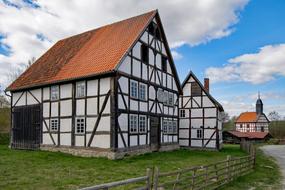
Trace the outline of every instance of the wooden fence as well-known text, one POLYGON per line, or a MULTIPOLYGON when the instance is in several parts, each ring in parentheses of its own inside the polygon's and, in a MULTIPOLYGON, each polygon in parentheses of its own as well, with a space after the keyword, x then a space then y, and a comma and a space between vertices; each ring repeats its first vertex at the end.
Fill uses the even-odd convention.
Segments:
POLYGON ((253 170, 255 163, 255 154, 247 156, 233 158, 229 155, 226 160, 225 160, 204 166, 194 167, 187 168, 169 172, 161 173, 159 169, 160 168, 148 169, 145 176, 109 183, 104 184, 86 188, 81 189, 83 190, 97 190, 102 189, 106 190, 111 189, 127 189, 150 190, 162 190, 167 189, 176 190, 189 189, 193 190, 208 189, 215 189, 231 181, 237 177, 244 175, 253 170))

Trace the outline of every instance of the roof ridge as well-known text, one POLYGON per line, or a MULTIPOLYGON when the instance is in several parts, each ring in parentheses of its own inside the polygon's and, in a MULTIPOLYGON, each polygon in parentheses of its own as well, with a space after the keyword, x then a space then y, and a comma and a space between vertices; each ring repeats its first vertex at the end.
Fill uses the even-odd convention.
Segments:
POLYGON ((144 16, 151 13, 154 14, 158 12, 158 10, 157 9, 143 13, 139 15, 134 16, 127 18, 126 18, 122 20, 117 21, 107 24, 100 26, 96 28, 85 31, 71 36, 61 39, 58 41, 63 41, 70 38, 74 37, 90 32, 92 33, 99 29, 101 29, 105 27, 107 27, 111 25, 118 24, 122 22, 128 21, 129 20, 134 19, 138 17, 144 16))

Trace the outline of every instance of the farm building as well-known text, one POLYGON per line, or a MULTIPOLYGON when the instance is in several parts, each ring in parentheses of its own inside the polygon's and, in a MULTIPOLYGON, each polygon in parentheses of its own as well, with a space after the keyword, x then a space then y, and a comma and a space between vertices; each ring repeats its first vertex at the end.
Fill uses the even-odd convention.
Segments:
POLYGON ((235 127, 236 131, 245 132, 268 132, 269 121, 265 114, 263 112, 263 103, 261 99, 259 94, 256 103, 256 112, 244 112, 239 115, 235 122, 235 127))
POLYGON ((223 134, 223 141, 226 143, 231 143, 238 144, 243 140, 254 142, 263 142, 269 140, 272 136, 267 132, 249 132, 231 131, 224 131, 223 134))
POLYGON ((219 115, 223 108, 200 83, 192 72, 183 85, 185 96, 181 97, 182 103, 186 98, 191 98, 191 107, 183 106, 186 115, 193 111, 190 120, 192 130, 188 131, 190 140, 178 132, 187 128, 184 123, 182 128, 179 128, 179 96, 182 95, 182 90, 173 60, 161 22, 158 11, 152 11, 147 13, 76 35, 59 41, 43 55, 5 90, 11 92, 12 125, 11 142, 11 147, 21 149, 40 149, 66 152, 78 155, 89 156, 105 156, 113 159, 122 157, 126 154, 135 154, 156 151, 172 150, 180 147, 179 142, 184 146, 196 146, 206 148, 220 148, 221 140, 219 115), (198 92, 192 96, 189 86, 196 79, 195 88, 198 92), (201 125, 202 132, 198 140, 196 132, 201 125), (193 113, 203 113, 198 116, 193 113))
POLYGON ((183 95, 180 96, 179 106, 180 110, 179 121, 179 142, 181 146, 186 147, 197 148, 220 149, 222 142, 222 126, 221 113, 224 111, 222 105, 218 102, 210 95, 209 88, 209 79, 207 78, 204 79, 204 84, 203 86, 194 73, 190 72, 184 81, 182 85, 183 95))
POLYGON ((12 93, 12 133, 11 148, 39 148, 53 150, 58 150, 78 153, 78 151, 85 149, 85 154, 103 154, 113 158, 126 152, 144 152, 173 149, 179 148, 178 139, 178 98, 180 91, 180 84, 167 41, 163 29, 159 15, 157 11, 152 11, 145 14, 131 18, 61 40, 54 45, 16 80, 6 89, 12 93), (83 148, 73 150, 69 147, 79 147, 83 148), (87 151, 93 149, 92 153, 87 151))

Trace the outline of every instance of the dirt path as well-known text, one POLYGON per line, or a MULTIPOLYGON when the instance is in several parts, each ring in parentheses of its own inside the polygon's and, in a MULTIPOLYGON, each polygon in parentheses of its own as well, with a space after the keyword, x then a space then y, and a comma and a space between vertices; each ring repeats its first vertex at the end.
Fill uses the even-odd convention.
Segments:
POLYGON ((268 145, 261 147, 261 148, 265 154, 274 157, 277 161, 279 166, 280 166, 283 176, 283 189, 285 189, 285 145, 268 145))

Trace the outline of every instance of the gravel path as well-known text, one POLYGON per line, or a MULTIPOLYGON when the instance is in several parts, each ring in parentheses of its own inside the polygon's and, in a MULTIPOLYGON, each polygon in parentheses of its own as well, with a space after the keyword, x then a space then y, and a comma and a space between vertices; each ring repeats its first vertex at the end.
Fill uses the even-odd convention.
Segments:
POLYGON ((280 166, 283 176, 283 189, 285 189, 285 145, 268 145, 261 147, 261 148, 265 154, 274 157, 277 161, 279 166, 280 166))

